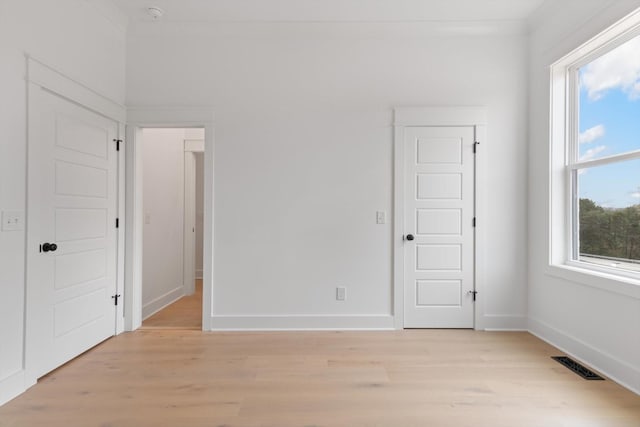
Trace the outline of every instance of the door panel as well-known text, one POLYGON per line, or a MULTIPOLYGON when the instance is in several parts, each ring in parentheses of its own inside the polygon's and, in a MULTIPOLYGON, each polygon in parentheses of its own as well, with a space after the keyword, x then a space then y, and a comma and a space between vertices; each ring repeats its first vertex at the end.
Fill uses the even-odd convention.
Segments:
POLYGON ((462 269, 462 261, 461 256, 462 254, 461 245, 427 244, 416 244, 416 254, 415 271, 433 271, 452 270, 458 272, 462 269))
POLYGON ((461 235, 462 225, 461 221, 462 217, 462 209, 416 209, 416 233, 419 235, 450 235, 457 236, 461 235))
POLYGON ((417 306, 459 306, 461 303, 461 280, 417 280, 417 306))
POLYGON ((116 308, 111 297, 116 291, 117 232, 116 228, 118 167, 115 143, 119 126, 116 122, 34 85, 30 85, 29 105, 28 246, 28 304, 33 313, 29 318, 36 332, 28 342, 36 376, 41 376, 97 344, 115 333, 116 308), (57 244, 57 250, 43 253, 41 245, 46 242, 57 244))
POLYGON ((431 173, 429 174, 421 174, 417 175, 417 200, 436 200, 441 199, 462 200, 462 178, 461 174, 440 174, 431 173))
POLYGON ((404 223, 405 235, 412 234, 415 240, 404 240, 405 259, 404 306, 406 328, 473 328, 473 296, 469 292, 474 289, 474 231, 473 226, 474 204, 474 188, 473 127, 406 127, 405 132, 405 218, 404 223))

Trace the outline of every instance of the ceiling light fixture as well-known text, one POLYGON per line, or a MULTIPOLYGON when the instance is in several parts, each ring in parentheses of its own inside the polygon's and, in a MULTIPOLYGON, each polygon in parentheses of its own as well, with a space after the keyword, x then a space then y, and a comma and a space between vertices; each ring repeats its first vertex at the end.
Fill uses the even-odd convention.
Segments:
POLYGON ((164 12, 161 8, 157 7, 147 7, 147 12, 151 18, 155 21, 158 21, 163 16, 164 12))

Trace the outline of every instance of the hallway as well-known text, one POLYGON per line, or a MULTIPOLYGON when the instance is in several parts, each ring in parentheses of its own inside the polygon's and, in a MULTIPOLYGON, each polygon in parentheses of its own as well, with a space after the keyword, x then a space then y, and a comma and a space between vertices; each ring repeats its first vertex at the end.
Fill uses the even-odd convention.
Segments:
POLYGON ((202 330, 202 279, 196 279, 195 289, 195 293, 191 295, 185 296, 146 319, 143 322, 141 329, 167 329, 190 330, 202 330))

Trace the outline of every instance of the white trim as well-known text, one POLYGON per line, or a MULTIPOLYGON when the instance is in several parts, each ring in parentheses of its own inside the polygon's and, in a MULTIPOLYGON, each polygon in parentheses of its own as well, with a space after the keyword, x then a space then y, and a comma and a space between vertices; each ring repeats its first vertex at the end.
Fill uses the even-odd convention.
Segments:
POLYGON ((10 374, 4 378, 0 379, 0 406, 3 405, 21 394, 27 389, 34 385, 35 385, 35 380, 27 383, 26 375, 24 369, 10 374))
POLYGON ((205 148, 205 141, 202 139, 184 139, 184 228, 183 232, 184 238, 184 257, 183 270, 185 294, 190 295, 195 293, 195 279, 202 279, 202 269, 196 270, 196 236, 195 232, 196 224, 196 153, 203 153, 205 148))
MULTIPOLYGON (((159 107, 127 106, 127 122, 130 124, 135 124, 140 127, 163 127, 167 128, 176 127, 184 128, 195 127, 201 127, 205 124, 213 124, 214 120, 213 110, 208 107, 159 107)), ((205 142, 207 140, 205 132, 205 142)))
POLYGON ((485 328, 484 302, 485 252, 484 216, 485 210, 485 158, 482 154, 486 146, 486 108, 481 106, 447 106, 441 107, 431 106, 429 107, 398 107, 394 109, 394 232, 392 240, 393 244, 393 305, 394 327, 401 330, 404 326, 403 288, 404 284, 404 245, 402 239, 404 231, 404 193, 405 185, 404 154, 404 128, 415 126, 474 126, 476 141, 480 142, 475 158, 475 215, 477 225, 475 229, 475 262, 474 289, 479 293, 475 304, 474 329, 481 330, 485 328))
POLYGON ((393 315, 355 315, 351 316, 329 315, 311 315, 305 316, 297 315, 214 315, 211 318, 211 330, 216 331, 276 331, 299 330, 395 330, 393 315))
POLYGON ((637 299, 640 299, 640 280, 636 280, 615 274, 609 274, 591 269, 581 268, 564 264, 558 265, 548 265, 545 272, 548 275, 569 281, 583 286, 587 286, 637 299))
POLYGON ((568 334, 545 323, 537 319, 529 318, 529 332, 544 341, 557 348, 578 360, 590 366, 619 384, 629 389, 637 394, 640 394, 640 371, 632 365, 615 357, 604 350, 594 347, 587 343, 572 337, 568 334))
POLYGON ((485 125, 487 120, 486 108, 481 106, 428 106, 426 107, 399 107, 394 109, 394 126, 456 126, 485 125))
POLYGON ((142 145, 133 142, 142 140, 142 129, 127 125, 126 130, 125 148, 126 164, 126 203, 125 222, 127 230, 125 248, 125 278, 123 298, 124 304, 124 326, 126 331, 134 331, 142 325, 142 261, 143 239, 143 211, 142 198, 135 195, 142 194, 143 184, 143 156, 142 145))
POLYGON ((146 107, 130 107, 127 111, 127 172, 127 224, 129 232, 128 249, 126 263, 129 267, 125 283, 125 325, 127 330, 135 330, 141 326, 142 299, 142 230, 143 226, 142 199, 142 174, 141 129, 146 127, 153 128, 205 128, 204 172, 204 194, 203 267, 203 309, 202 330, 209 330, 211 325, 214 257, 213 235, 214 229, 214 176, 213 172, 214 160, 214 117, 211 109, 198 107, 172 107, 168 108, 146 107))
POLYGON ((403 240, 404 228, 404 203, 405 179, 406 175, 404 171, 405 163, 404 158, 405 154, 404 143, 404 126, 394 125, 394 200, 393 223, 392 249, 393 259, 392 263, 393 267, 393 305, 394 325, 396 329, 403 329, 404 325, 404 244, 403 240))
MULTIPOLYGON (((121 142, 119 152, 117 152, 118 164, 118 202, 117 213, 118 221, 117 244, 117 264, 116 294, 124 295, 125 271, 125 256, 127 235, 126 230, 126 163, 125 148, 121 142)), ((116 311, 116 335, 125 331, 124 319, 124 304, 118 304, 116 311)), ((125 140, 125 127, 124 123, 119 123, 118 128, 118 139, 125 140)))
POLYGON ((578 161, 572 162, 569 166, 570 169, 575 170, 583 169, 600 166, 623 162, 623 161, 636 160, 640 159, 640 150, 634 150, 636 151, 627 152, 620 154, 609 156, 587 161, 578 161))
POLYGON ((187 152, 196 152, 196 153, 205 151, 204 140, 202 139, 185 139, 184 143, 185 143, 184 151, 187 152))
POLYGON ((196 200, 196 160, 194 152, 187 150, 187 142, 185 139, 184 156, 184 177, 183 230, 183 286, 185 295, 192 295, 195 291, 196 268, 195 249, 195 230, 196 214, 195 210, 196 200))
POLYGON ((144 320, 166 307, 171 304, 175 302, 184 296, 184 291, 183 286, 180 286, 158 297, 146 304, 142 308, 142 319, 144 320))
POLYGON ((640 9, 638 9, 626 16, 575 49, 553 64, 552 68, 557 66, 582 65, 582 62, 586 63, 591 61, 594 57, 602 54, 604 50, 609 50, 629 40, 638 34, 640 30, 640 9))
POLYGON ((488 315, 483 316, 483 330, 490 331, 528 331, 528 319, 526 316, 518 315, 488 315))
POLYGON ((125 122, 126 114, 126 110, 124 106, 75 80, 48 66, 27 54, 27 81, 42 87, 60 96, 78 104, 97 113, 121 123, 125 122))
MULTIPOLYGON (((486 226, 488 219, 486 202, 488 189, 486 183, 486 158, 485 154, 487 147, 486 126, 480 124, 475 127, 476 135, 476 141, 480 142, 475 157, 475 216, 476 220, 475 237, 475 289, 478 293, 475 305, 475 322, 474 329, 479 330, 485 330, 491 323, 486 320, 491 318, 485 314, 485 303, 486 299, 485 290, 485 280, 487 249, 486 226)), ((518 328, 518 326, 493 326, 497 329, 503 329, 518 328)))

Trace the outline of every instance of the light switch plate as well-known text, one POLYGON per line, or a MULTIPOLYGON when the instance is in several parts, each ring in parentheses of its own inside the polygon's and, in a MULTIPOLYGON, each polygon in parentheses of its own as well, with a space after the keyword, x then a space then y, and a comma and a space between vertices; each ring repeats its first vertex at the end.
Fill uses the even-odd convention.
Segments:
POLYGON ((24 211, 16 210, 7 210, 2 212, 2 231, 17 231, 24 230, 24 211))
POLYGON ((377 211, 376 214, 376 223, 379 224, 385 224, 386 222, 386 212, 382 211, 377 211))

